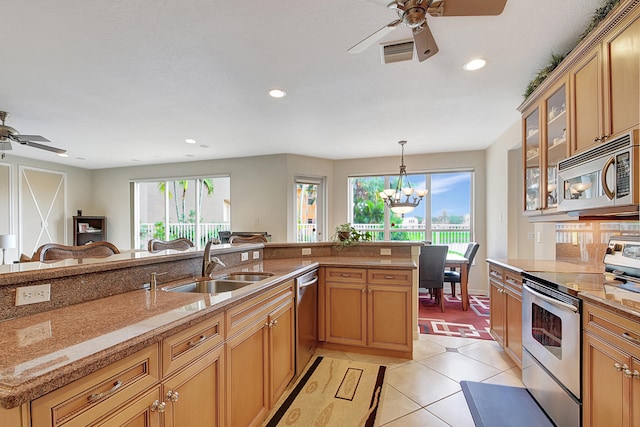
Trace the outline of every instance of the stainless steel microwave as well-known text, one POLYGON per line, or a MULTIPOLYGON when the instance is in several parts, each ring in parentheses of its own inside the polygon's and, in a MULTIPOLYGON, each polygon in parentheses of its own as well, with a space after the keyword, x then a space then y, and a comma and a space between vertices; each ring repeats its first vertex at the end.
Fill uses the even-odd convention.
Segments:
POLYGON ((607 142, 599 145, 589 150, 558 162, 558 211, 568 212, 575 211, 582 211, 590 209, 620 207, 638 205, 640 188, 640 150, 638 144, 638 129, 607 142))

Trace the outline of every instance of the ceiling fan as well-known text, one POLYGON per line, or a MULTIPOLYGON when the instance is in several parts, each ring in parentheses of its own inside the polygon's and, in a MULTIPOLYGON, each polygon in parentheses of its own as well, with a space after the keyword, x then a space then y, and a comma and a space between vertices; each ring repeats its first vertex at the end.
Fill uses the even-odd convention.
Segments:
POLYGON ((412 30, 417 56, 420 62, 424 61, 438 52, 438 48, 426 21, 427 13, 433 17, 452 16, 471 16, 498 15, 502 13, 507 0, 398 0, 388 4, 387 8, 395 10, 399 18, 388 24, 350 48, 347 52, 355 54, 361 52, 392 31, 401 24, 405 24, 412 30))
POLYGON ((0 120, 2 123, 0 126, 0 151, 6 151, 12 149, 10 142, 12 141, 20 144, 53 152, 59 154, 66 153, 66 150, 61 149, 38 143, 41 142, 50 142, 49 140, 39 135, 22 135, 15 129, 9 126, 5 125, 5 120, 10 114, 0 110, 0 120))

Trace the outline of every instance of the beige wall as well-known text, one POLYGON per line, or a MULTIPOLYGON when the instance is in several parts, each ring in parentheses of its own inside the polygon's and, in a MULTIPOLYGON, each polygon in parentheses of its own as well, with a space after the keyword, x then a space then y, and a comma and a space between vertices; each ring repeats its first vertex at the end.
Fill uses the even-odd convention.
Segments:
MULTIPOLYGON (((10 194, 8 200, 4 197, 0 202, 8 204, 11 217, 9 228, 12 234, 18 234, 21 227, 25 229, 40 229, 39 217, 28 215, 21 218, 19 214, 20 203, 19 196, 19 167, 25 167, 54 172, 65 173, 67 178, 66 189, 66 206, 64 207, 66 220, 66 244, 73 244, 72 225, 72 217, 78 209, 82 209, 84 214, 90 214, 92 207, 92 171, 63 165, 15 156, 8 153, 6 157, 2 162, 5 166, 8 165, 10 178, 10 194)), ((31 247, 6 250, 6 262, 10 263, 18 259, 21 252, 31 256, 31 247)), ((2 224, 8 223, 8 219, 3 219, 2 224)), ((20 239, 18 235, 18 244, 20 246, 20 239)))

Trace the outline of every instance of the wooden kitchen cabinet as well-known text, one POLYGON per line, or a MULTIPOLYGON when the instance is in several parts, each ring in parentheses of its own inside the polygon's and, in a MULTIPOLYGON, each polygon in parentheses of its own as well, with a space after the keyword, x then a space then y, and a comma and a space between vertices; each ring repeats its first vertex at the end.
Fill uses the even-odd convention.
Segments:
POLYGON ((412 352, 411 315, 412 270, 362 269, 337 268, 326 268, 324 288, 325 300, 325 341, 329 343, 384 350, 399 351, 405 354, 412 352))
POLYGON ((23 405, 10 409, 0 408, 0 426, 25 427, 30 427, 30 418, 27 405, 23 405))
POLYGON ((583 317, 583 426, 614 426, 628 427, 640 425, 640 324, 593 304, 585 303, 583 317))
MULTIPOLYGON (((160 378, 159 353, 157 345, 152 345, 72 383, 33 401, 31 407, 32 427, 55 427, 65 425, 90 425, 96 423, 105 416, 117 417, 120 412, 129 410, 128 403, 135 399, 137 394, 147 390, 157 385, 160 378)), ((157 422, 158 411, 148 417, 157 422)), ((150 409, 153 400, 149 400, 144 404, 150 409)))
POLYGON ((612 27, 605 27, 608 31, 603 36, 602 42, 595 45, 569 71, 571 84, 572 136, 572 148, 575 153, 583 151, 605 141, 613 136, 638 127, 640 120, 640 44, 640 9, 636 8, 612 27))
POLYGON ((524 147, 523 152, 525 169, 524 173, 525 193, 524 207, 525 213, 535 213, 557 207, 558 167, 558 162, 568 157, 569 153, 567 138, 569 124, 567 109, 567 86, 565 78, 548 89, 541 97, 541 101, 523 114, 524 120, 523 135, 524 147))
POLYGON ((277 401, 292 378, 295 370, 294 343, 294 290, 293 281, 289 281, 273 290, 228 310, 226 314, 229 333, 225 348, 226 360, 225 372, 226 388, 226 426, 251 426, 261 424, 268 411, 277 401))
POLYGON ((522 276, 518 273, 489 262, 490 306, 490 332, 492 336, 518 366, 522 368, 522 276))

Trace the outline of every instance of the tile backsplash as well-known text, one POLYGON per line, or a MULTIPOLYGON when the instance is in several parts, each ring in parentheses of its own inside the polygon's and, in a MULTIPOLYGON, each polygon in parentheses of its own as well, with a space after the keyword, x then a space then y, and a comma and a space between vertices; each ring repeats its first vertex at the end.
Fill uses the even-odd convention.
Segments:
POLYGON ((589 222, 560 223, 556 224, 556 259, 571 262, 584 262, 597 264, 602 263, 608 243, 610 237, 625 234, 636 235, 640 235, 640 222, 636 221, 623 221, 619 222, 607 221, 593 221, 589 222))

